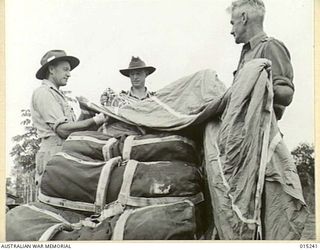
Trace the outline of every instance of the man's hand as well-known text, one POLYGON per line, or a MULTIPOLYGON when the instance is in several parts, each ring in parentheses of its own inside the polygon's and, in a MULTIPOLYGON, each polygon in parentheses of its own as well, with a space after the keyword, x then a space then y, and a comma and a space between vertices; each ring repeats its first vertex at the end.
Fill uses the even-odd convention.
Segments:
POLYGON ((101 113, 97 114, 97 115, 93 117, 94 122, 99 126, 106 122, 108 120, 108 116, 107 116, 102 113, 101 113))

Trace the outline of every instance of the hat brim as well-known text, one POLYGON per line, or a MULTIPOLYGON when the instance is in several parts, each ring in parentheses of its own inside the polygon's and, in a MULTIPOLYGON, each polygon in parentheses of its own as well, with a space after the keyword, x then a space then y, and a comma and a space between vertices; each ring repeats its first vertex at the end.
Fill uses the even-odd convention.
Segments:
POLYGON ((57 62, 61 61, 65 61, 69 62, 71 70, 72 70, 79 65, 80 62, 78 58, 71 56, 61 56, 63 57, 59 57, 52 60, 43 65, 37 72, 36 74, 36 78, 40 80, 44 79, 46 77, 47 69, 49 65, 54 63, 57 62))
POLYGON ((129 77, 129 75, 130 71, 138 69, 143 69, 148 71, 148 74, 146 75, 149 75, 153 73, 153 72, 157 69, 151 66, 147 66, 145 67, 135 67, 127 69, 123 69, 119 70, 121 74, 122 74, 127 77, 129 77))

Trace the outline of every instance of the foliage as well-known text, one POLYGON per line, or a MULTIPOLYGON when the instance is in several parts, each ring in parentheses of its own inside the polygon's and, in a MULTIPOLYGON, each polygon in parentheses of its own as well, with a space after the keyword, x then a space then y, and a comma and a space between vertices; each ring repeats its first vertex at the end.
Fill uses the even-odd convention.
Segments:
POLYGON ((6 192, 12 194, 16 193, 14 192, 15 188, 15 184, 13 180, 12 181, 12 177, 7 177, 6 180, 6 192))
POLYGON ((40 140, 37 136, 36 128, 33 125, 31 119, 31 113, 29 109, 22 109, 21 112, 22 119, 21 125, 24 126, 24 133, 19 135, 14 136, 12 139, 15 143, 13 147, 10 152, 10 156, 13 157, 15 168, 19 168, 23 173, 28 172, 32 172, 35 168, 35 156, 38 150, 39 150, 40 140))
POLYGON ((295 161, 295 162, 302 186, 309 185, 310 185, 310 182, 314 182, 314 146, 306 143, 301 143, 290 153, 292 154, 295 161))

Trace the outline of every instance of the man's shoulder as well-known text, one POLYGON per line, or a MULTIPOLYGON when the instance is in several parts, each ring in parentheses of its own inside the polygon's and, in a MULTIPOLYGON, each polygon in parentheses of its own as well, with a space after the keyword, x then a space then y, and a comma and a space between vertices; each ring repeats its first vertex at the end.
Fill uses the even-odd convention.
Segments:
POLYGON ((34 90, 32 95, 32 99, 36 101, 41 100, 49 101, 53 96, 57 96, 56 91, 48 85, 42 84, 42 85, 38 87, 34 90))
POLYGON ((270 46, 274 45, 284 47, 286 48, 285 44, 280 40, 276 38, 272 37, 266 37, 264 41, 265 43, 266 41, 267 45, 272 45, 270 46))
POLYGON ((38 87, 33 91, 33 95, 45 94, 50 92, 50 88, 46 85, 42 85, 38 87))

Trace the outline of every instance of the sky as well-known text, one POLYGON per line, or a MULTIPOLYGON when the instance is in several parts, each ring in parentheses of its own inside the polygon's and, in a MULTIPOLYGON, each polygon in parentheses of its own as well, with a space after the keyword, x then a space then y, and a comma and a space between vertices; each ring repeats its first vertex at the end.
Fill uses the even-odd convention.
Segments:
MULTIPOLYGON (((94 102, 99 103, 99 98, 105 87, 112 87, 115 91, 126 90, 130 87, 130 80, 119 73, 119 69, 127 68, 132 56, 138 56, 149 65, 156 67, 156 71, 146 79, 149 90, 155 91, 184 76, 209 68, 216 71, 220 80, 228 87, 232 84, 232 74, 238 63, 242 46, 235 44, 231 31, 230 16, 226 10, 232 1, 224 0, 27 0, 7 0, 5 21, 6 25, 5 41, 6 65, 6 152, 7 170, 12 164, 9 152, 13 145, 11 138, 16 135, 22 133, 20 110, 29 108, 32 93, 42 82, 34 77, 36 72, 40 67, 40 59, 50 49, 63 49, 68 54, 80 58, 80 65, 72 71, 68 84, 63 90, 71 90, 74 96, 84 96, 94 102)), ((314 143, 314 59, 313 0, 265 0, 266 12, 264 27, 266 34, 282 41, 290 51, 294 73, 295 95, 292 103, 287 109, 279 125, 281 131, 284 135, 284 139, 290 151, 301 142, 314 143)))

